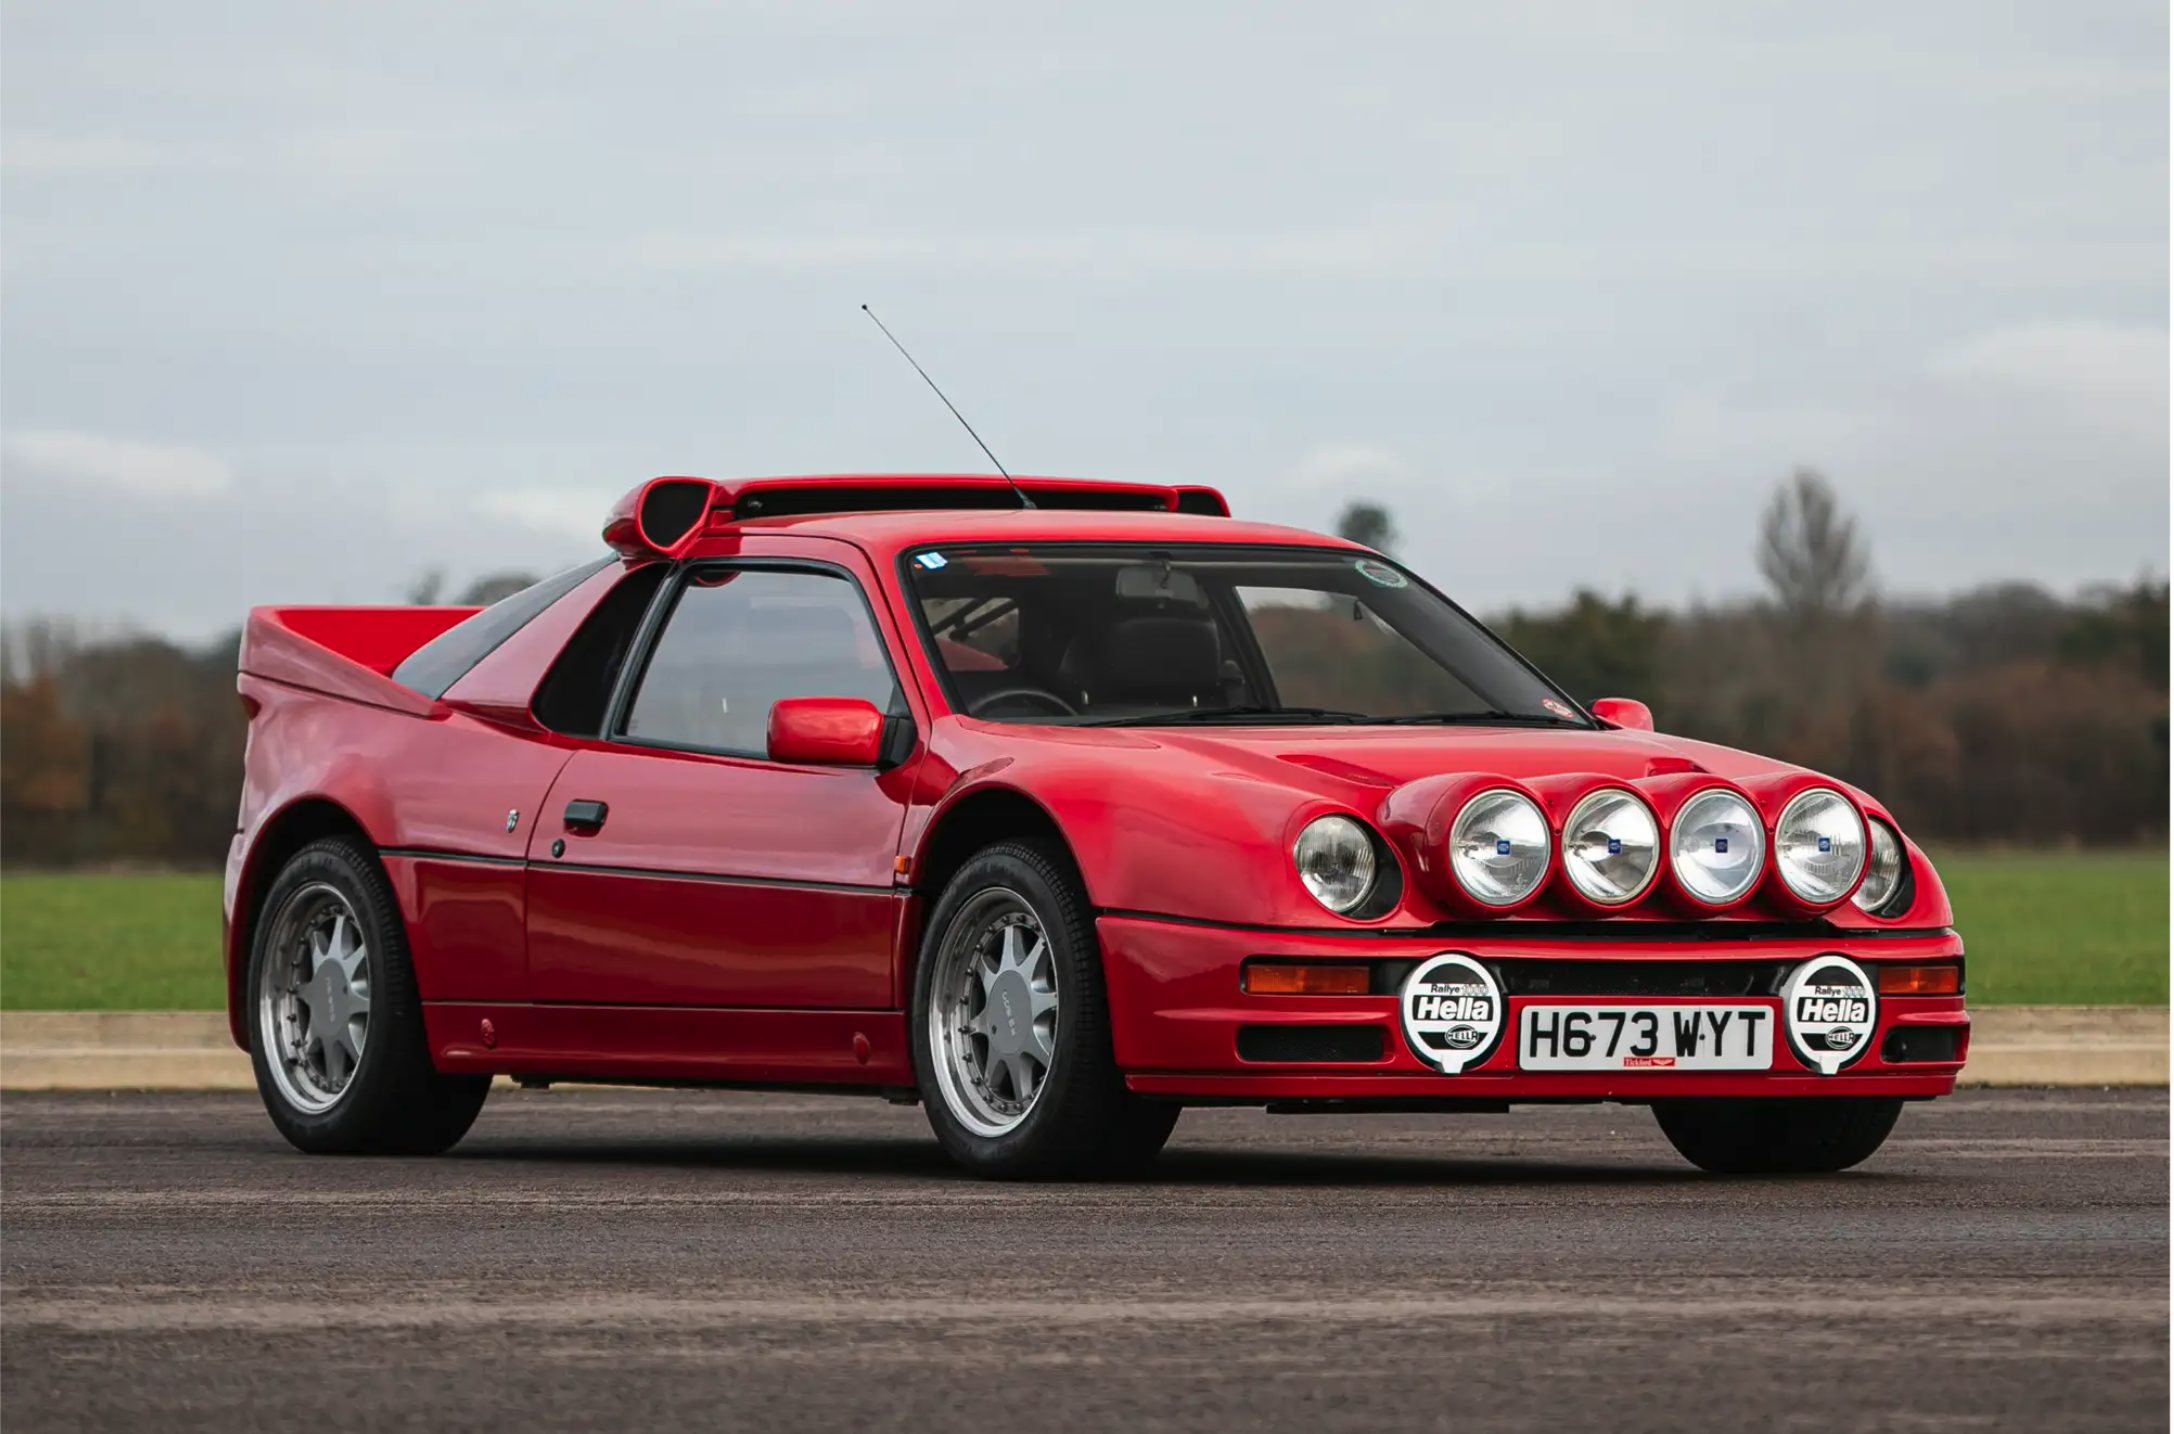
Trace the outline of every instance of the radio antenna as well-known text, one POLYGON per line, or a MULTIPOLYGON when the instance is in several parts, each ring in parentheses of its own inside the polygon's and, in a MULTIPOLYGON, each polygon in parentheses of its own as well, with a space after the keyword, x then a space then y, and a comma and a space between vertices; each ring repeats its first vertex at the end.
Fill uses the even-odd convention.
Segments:
POLYGON ((862 309, 920 376, 973 439, 1010 486, 1022 509, 1034 509, 1036 506, 965 418, 900 342, 873 312, 870 306, 864 302, 862 309))

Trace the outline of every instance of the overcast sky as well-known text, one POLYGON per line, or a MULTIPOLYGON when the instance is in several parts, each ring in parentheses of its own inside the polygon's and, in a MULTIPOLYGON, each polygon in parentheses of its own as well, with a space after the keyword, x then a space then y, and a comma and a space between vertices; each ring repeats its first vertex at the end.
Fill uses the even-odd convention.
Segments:
POLYGON ((232 625, 253 602, 395 600, 424 569, 549 568, 589 556, 610 499, 646 475, 978 468, 979 453, 857 310, 870 300, 1016 471, 1219 484, 1241 514, 1321 528, 1356 494, 1392 505, 1413 564, 1478 610, 1553 602, 1581 583, 1671 602, 1751 593, 1757 510, 1793 464, 1821 467, 1864 521, 1883 588, 1919 594, 2020 577, 2061 589, 2168 568, 2168 17, 2157 3, 1324 5, 834 5, 37 3, 7 0, 0 42, 0 609, 99 616, 195 637, 232 625))

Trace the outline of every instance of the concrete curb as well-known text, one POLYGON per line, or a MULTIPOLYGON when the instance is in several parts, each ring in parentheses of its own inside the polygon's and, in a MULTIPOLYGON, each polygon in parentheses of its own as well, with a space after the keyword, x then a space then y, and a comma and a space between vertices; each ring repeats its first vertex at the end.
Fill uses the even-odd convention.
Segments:
MULTIPOLYGON (((250 1059, 232 1044, 223 1012, 6 1012, 0 1014, 0 1090, 254 1090, 250 1059)), ((2169 1013, 2167 1008, 2061 1006, 2053 1007, 1990 1007, 1974 1010, 1971 1049, 1960 1083, 1969 1086, 2167 1086, 2169 1082, 2169 1013)))
POLYGON ((2169 1082, 2169 1010, 2164 1007, 2021 1006, 1980 1008, 1971 1012, 1973 1026, 1968 1060, 1959 1083, 1980 1086, 2167 1086, 2169 1082))

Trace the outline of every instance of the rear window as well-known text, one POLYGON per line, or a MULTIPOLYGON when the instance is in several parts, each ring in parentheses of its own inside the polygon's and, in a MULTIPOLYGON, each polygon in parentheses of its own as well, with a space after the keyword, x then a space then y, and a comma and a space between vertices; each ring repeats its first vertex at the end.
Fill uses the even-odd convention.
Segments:
POLYGON ((401 662, 391 674, 393 679, 428 697, 437 699, 482 659, 563 596, 618 559, 608 556, 549 577, 480 611, 417 649, 401 662))

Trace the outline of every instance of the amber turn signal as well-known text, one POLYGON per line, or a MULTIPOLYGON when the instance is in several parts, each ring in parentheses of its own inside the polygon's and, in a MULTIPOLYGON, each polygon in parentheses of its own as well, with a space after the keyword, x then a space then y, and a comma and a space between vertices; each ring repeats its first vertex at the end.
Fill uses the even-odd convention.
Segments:
POLYGON ((1878 990, 1881 995, 1954 995, 1960 991, 1960 967, 1951 964, 1921 966, 1899 965, 1881 965, 1878 971, 1878 990))
POLYGON ((1369 993, 1371 982, 1369 967, 1363 964, 1311 964, 1254 962, 1244 967, 1245 989, 1252 994, 1307 995, 1363 995, 1369 993))

